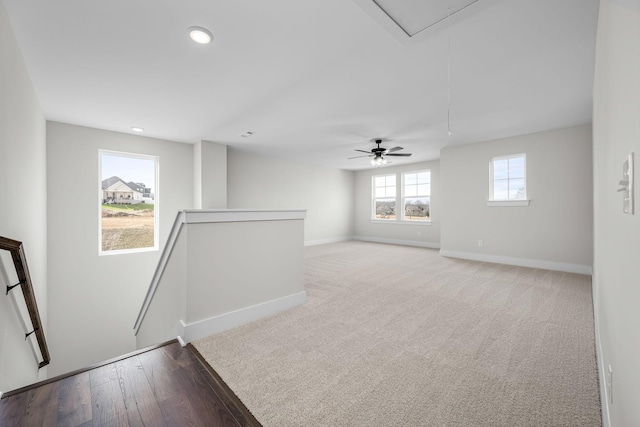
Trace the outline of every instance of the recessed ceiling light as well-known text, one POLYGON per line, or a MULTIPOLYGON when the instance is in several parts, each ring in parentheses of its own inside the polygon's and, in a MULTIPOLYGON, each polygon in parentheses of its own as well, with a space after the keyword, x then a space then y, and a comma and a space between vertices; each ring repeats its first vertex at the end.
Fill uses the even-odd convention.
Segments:
POLYGON ((188 27, 188 32, 191 39, 197 43, 202 44, 207 44, 211 42, 213 38, 213 36, 211 32, 204 28, 196 26, 188 27))
POLYGON ((143 128, 139 127, 131 127, 131 131, 132 130, 135 132, 143 132, 144 130, 143 128))
POLYGON ((246 132, 240 135, 242 137, 248 137, 255 134, 255 132, 249 131, 246 132))

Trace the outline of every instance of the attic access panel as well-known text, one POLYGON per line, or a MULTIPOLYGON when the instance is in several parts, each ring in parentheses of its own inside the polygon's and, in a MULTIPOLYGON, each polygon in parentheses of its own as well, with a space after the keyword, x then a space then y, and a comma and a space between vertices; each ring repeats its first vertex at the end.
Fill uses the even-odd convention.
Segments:
POLYGON ((447 19, 448 14, 452 15, 480 0, 450 0, 446 1, 438 0, 371 0, 408 36, 411 37, 442 21, 447 19))

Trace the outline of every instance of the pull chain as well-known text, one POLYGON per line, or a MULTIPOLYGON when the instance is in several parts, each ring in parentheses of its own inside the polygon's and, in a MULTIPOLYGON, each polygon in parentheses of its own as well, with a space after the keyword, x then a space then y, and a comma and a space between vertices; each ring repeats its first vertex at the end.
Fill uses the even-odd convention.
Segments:
POLYGON ((452 137, 450 117, 451 113, 451 38, 450 15, 450 2, 448 2, 447 24, 448 30, 448 48, 447 69, 448 86, 447 84, 448 99, 447 124, 448 130, 448 135, 452 137))

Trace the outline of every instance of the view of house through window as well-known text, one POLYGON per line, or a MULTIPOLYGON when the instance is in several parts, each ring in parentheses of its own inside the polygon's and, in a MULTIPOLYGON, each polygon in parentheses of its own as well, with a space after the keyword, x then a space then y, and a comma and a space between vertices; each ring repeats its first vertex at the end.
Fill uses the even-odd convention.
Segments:
POLYGON ((403 174, 403 220, 408 221, 430 221, 430 171, 426 171, 412 172, 403 174))
POLYGON ((516 154, 516 155, 496 157, 491 160, 490 200, 498 201, 521 200, 526 200, 526 158, 525 154, 516 154))
POLYGON ((131 251, 149 250, 158 249, 157 186, 157 157, 134 154, 99 150, 100 178, 99 202, 100 208, 100 253, 119 253, 131 251))
POLYGON ((373 218, 379 220, 396 220, 396 177, 395 173, 390 175, 374 176, 373 179, 373 200, 374 214, 373 218))

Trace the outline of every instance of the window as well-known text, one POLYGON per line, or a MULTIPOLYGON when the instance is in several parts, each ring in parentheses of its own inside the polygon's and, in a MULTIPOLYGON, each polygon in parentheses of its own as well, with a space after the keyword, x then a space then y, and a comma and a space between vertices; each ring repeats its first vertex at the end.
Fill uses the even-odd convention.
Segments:
POLYGON ((99 150, 99 255, 155 250, 158 250, 158 194, 157 179, 158 157, 127 153, 99 150))
POLYGON ((490 169, 490 201, 524 201, 527 199, 526 186, 526 158, 525 154, 518 154, 508 156, 496 157, 491 160, 490 169))
POLYGON ((373 176, 372 181, 372 221, 386 221, 397 224, 405 223, 422 224, 430 224, 430 202, 431 176, 429 170, 373 176))
POLYGON ((403 221, 430 221, 430 171, 421 171, 417 172, 403 173, 403 221))
POLYGON ((396 220, 396 177, 395 173, 390 175, 374 176, 373 179, 373 219, 378 220, 396 220))

